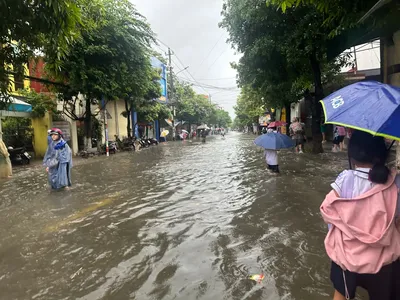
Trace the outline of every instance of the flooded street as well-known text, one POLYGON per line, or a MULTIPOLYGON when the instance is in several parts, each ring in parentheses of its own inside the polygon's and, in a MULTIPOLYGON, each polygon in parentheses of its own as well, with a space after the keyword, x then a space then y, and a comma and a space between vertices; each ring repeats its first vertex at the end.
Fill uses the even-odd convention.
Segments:
POLYGON ((69 191, 49 192, 44 170, 38 167, 18 171, 13 179, 0 182, 1 199, 0 204, 0 299, 140 299, 331 299, 332 289, 329 279, 329 262, 322 243, 327 230, 319 214, 319 206, 329 189, 329 185, 346 165, 345 156, 325 154, 321 156, 299 155, 281 152, 280 163, 281 175, 277 177, 268 176, 262 151, 253 145, 254 136, 231 132, 224 141, 220 137, 208 138, 206 145, 199 142, 170 143, 135 153, 123 153, 109 158, 101 157, 82 161, 73 168, 73 188, 69 191), (260 284, 248 279, 253 274, 264 274, 265 278, 260 284))

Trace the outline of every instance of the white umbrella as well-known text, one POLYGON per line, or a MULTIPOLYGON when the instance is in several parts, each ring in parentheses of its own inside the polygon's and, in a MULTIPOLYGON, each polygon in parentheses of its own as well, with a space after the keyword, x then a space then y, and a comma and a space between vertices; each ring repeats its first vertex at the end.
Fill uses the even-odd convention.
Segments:
POLYGON ((197 129, 204 130, 206 130, 211 129, 205 124, 202 125, 197 127, 197 129))

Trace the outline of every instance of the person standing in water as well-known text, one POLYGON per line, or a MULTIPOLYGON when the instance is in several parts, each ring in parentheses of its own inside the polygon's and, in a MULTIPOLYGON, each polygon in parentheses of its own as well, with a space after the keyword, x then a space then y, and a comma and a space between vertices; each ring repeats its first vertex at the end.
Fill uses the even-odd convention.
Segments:
POLYGON ((301 123, 300 122, 298 117, 294 117, 292 120, 292 124, 289 127, 289 129, 290 135, 295 142, 296 146, 296 152, 302 154, 303 152, 302 146, 304 143, 304 129, 301 123))
POLYGON ((349 141, 348 152, 351 163, 355 166, 354 170, 346 170, 341 173, 332 185, 333 190, 327 195, 320 208, 323 219, 328 225, 329 230, 325 242, 326 252, 332 261, 330 277, 335 289, 334 300, 355 299, 357 286, 361 286, 368 291, 370 300, 391 300, 400 299, 400 229, 396 224, 400 216, 400 206, 399 195, 400 179, 395 170, 390 171, 385 165, 388 156, 388 152, 383 138, 374 136, 368 133, 356 130, 349 141))
POLYGON ((201 130, 200 135, 202 142, 205 143, 206 141, 206 134, 205 130, 201 130))
POLYGON ((51 128, 50 134, 52 141, 49 145, 44 158, 43 164, 46 168, 46 172, 48 173, 48 178, 49 184, 52 189, 56 190, 67 187, 71 186, 72 151, 67 143, 63 138, 61 129, 55 128, 51 128))
POLYGON ((279 169, 278 158, 278 151, 276 150, 265 149, 264 153, 267 165, 269 170, 273 173, 279 174, 280 173, 279 169))

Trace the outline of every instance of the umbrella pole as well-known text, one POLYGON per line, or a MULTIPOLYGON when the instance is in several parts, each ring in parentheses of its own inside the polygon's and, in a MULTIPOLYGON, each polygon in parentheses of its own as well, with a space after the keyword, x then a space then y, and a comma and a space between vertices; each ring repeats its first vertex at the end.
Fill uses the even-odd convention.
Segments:
POLYGON ((387 150, 389 151, 391 149, 395 142, 395 140, 393 140, 391 144, 387 150))

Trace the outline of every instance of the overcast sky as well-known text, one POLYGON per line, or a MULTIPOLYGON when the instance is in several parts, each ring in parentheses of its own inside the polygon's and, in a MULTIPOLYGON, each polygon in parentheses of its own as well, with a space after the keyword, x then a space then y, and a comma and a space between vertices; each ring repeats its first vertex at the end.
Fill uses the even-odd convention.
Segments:
MULTIPOLYGON (((197 92, 203 94, 211 94, 212 102, 216 103, 229 112, 233 118, 234 114, 233 108, 239 91, 236 87, 236 71, 230 67, 230 62, 239 60, 230 45, 226 41, 229 35, 226 31, 218 27, 221 17, 220 13, 222 9, 223 0, 131 0, 141 14, 145 16, 159 39, 174 51, 173 64, 175 73, 189 65, 188 71, 181 72, 178 76, 193 81, 191 74, 199 84, 211 85, 219 88, 223 87, 230 90, 206 87, 202 88, 194 87, 197 92)), ((167 48, 160 43, 161 49, 166 52, 167 48)))

